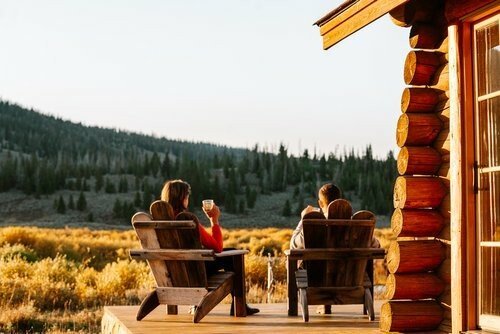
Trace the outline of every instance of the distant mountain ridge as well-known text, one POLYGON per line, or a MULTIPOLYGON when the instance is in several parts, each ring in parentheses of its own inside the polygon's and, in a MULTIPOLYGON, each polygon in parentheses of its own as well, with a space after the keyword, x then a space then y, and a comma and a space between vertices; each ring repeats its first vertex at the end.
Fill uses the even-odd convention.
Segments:
POLYGON ((84 125, 41 113, 31 109, 27 109, 15 104, 5 101, 0 101, 0 139, 1 137, 0 147, 29 154, 36 153, 41 157, 53 157, 61 150, 68 153, 73 153, 77 151, 109 151, 135 148, 141 150, 152 152, 168 152, 178 157, 181 153, 207 157, 211 156, 215 153, 229 152, 240 155, 246 150, 242 149, 207 143, 168 139, 164 137, 158 138, 148 135, 121 130, 84 125))
POLYGON ((165 180, 180 178, 188 181, 192 185, 191 210, 199 210, 199 204, 203 198, 214 198, 223 209, 230 226, 293 226, 305 205, 316 205, 316 192, 323 182, 333 182, 339 185, 356 209, 368 209, 380 215, 386 215, 392 210, 392 183, 396 176, 396 163, 391 151, 385 160, 373 158, 371 146, 367 146, 362 155, 355 154, 353 148, 339 156, 332 154, 312 157, 306 149, 299 158, 291 155, 283 144, 276 153, 267 152, 256 145, 251 150, 204 143, 159 138, 131 132, 83 125, 40 113, 6 101, 0 101, 0 225, 32 223, 40 223, 58 226, 100 223, 107 225, 129 225, 130 215, 139 210, 148 210, 150 202, 158 198, 165 180))

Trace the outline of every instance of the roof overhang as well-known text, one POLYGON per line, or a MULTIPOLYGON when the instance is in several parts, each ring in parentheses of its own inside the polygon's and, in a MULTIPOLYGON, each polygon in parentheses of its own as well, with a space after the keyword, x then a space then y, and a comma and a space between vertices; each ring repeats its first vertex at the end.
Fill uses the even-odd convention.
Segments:
POLYGON ((323 49, 327 50, 340 41, 367 25, 376 20, 393 9, 409 1, 410 0, 347 0, 347 1, 314 23, 320 27, 320 33, 323 38, 323 49))

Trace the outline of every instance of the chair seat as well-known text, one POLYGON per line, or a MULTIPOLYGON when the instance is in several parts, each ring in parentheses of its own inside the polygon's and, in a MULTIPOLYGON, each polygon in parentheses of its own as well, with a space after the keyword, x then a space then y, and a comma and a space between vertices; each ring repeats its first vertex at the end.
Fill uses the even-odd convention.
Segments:
POLYGON ((228 279, 230 279, 234 276, 234 272, 219 272, 213 275, 212 275, 207 278, 208 290, 213 290, 219 286, 225 281, 228 279))

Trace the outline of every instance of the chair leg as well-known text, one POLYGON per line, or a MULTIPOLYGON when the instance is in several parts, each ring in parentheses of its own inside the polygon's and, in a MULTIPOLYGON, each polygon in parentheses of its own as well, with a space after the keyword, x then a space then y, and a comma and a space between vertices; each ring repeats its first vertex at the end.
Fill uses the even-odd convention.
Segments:
POLYGON ((211 291, 206 295, 203 298, 198 305, 194 314, 193 321, 194 323, 198 323, 205 316, 230 293, 233 287, 233 276, 227 279, 220 285, 215 289, 211 291))
POLYGON ((299 294, 299 300, 302 311, 303 320, 304 322, 308 322, 309 318, 308 306, 307 297, 307 291, 308 283, 307 274, 307 270, 304 270, 300 269, 295 272, 296 284, 299 294))
POLYGON ((300 288, 299 291, 299 300, 301 308, 303 320, 304 322, 308 322, 309 320, 308 304, 307 299, 307 293, 305 288, 300 288))
POLYGON ((324 305, 324 309, 325 313, 323 314, 332 314, 331 307, 331 305, 324 305))
POLYGON ((160 305, 156 289, 149 294, 146 297, 142 302, 139 308, 138 312, 136 316, 136 320, 139 321, 141 320, 158 306, 160 305))
POLYGON ((365 288, 365 294, 364 299, 365 297, 364 306, 364 310, 365 308, 369 316, 370 321, 374 321, 375 319, 374 307, 373 302, 373 297, 369 288, 365 288))

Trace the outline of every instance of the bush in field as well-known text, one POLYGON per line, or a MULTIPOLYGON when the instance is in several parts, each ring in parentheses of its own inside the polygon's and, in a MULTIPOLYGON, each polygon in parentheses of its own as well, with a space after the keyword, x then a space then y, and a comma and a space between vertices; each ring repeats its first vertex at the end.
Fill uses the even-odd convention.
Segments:
MULTIPOLYGON (((72 319, 77 315, 79 323, 72 326, 84 332, 99 332, 100 308, 105 305, 116 304, 137 304, 154 286, 154 281, 146 262, 139 262, 129 259, 128 249, 140 247, 133 231, 91 231, 87 229, 47 229, 31 227, 9 227, 0 229, 0 332, 44 332, 56 330, 66 331, 71 321, 62 319, 72 319)), ((268 296, 272 302, 284 302, 286 298, 286 265, 283 250, 288 248, 292 229, 268 228, 266 229, 254 229, 224 230, 224 246, 250 250, 245 259, 247 290, 247 300, 252 303, 267 301, 268 296), (264 254, 270 254, 274 280, 271 297, 267 295, 268 257, 264 254)), ((388 247, 390 240, 394 239, 391 230, 376 230, 375 234, 384 248, 388 247)), ((386 269, 382 261, 375 265, 375 284, 385 284, 386 269)))

